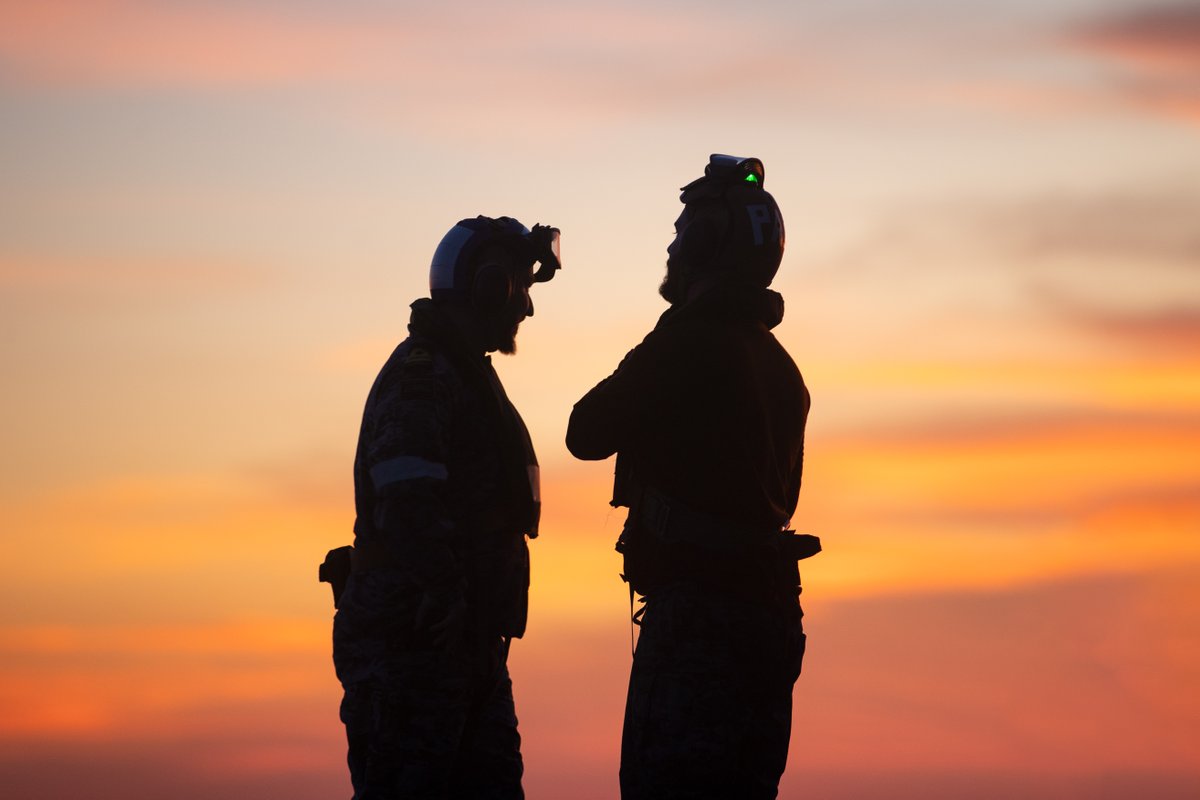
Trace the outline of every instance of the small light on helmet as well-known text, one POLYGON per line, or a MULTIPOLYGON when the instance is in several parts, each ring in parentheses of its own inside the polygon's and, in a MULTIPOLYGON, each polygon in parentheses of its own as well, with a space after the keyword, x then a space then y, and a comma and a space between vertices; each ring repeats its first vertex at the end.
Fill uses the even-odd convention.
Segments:
POLYGON ((721 154, 712 154, 705 170, 705 176, 717 179, 726 183, 747 183, 754 184, 761 188, 765 177, 765 172, 761 160, 753 157, 746 158, 721 154))

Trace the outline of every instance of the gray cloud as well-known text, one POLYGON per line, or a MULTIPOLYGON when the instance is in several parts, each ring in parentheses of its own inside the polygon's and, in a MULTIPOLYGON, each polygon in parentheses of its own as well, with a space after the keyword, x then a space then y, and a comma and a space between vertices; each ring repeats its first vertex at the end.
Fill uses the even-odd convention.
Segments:
POLYGON ((1056 317, 1078 328, 1112 341, 1162 355, 1181 354, 1186 355, 1200 352, 1200 293, 1165 301, 1161 306, 1144 309, 1125 309, 1094 301, 1090 302, 1065 292, 1042 288, 1037 294, 1046 309, 1051 310, 1056 317))
POLYGON ((1120 55, 1123 59, 1142 61, 1200 64, 1200 2, 1184 2, 1129 9, 1081 24, 1074 35, 1075 40, 1098 50, 1120 55))
POLYGON ((1118 192, 1099 196, 1047 196, 1016 205, 984 209, 977 220, 979 231, 1015 257, 1051 260, 1061 258, 1134 259, 1143 264, 1200 268, 1200 194, 1192 189, 1161 187, 1118 192))
POLYGON ((919 317, 949 314, 953 317, 983 311, 1016 324, 1049 323, 1154 351, 1200 351, 1200 193, 1183 181, 1174 179, 1090 195, 1064 192, 1004 200, 941 201, 897 211, 856 244, 828 260, 819 291, 861 293, 865 286, 877 297, 888 287, 888 305, 919 317))
POLYGON ((1124 71, 1124 76, 1111 84, 1110 93, 1122 102, 1149 112, 1166 115, 1200 125, 1200 2, 1187 2, 1132 9, 1086 21, 1065 34, 1068 46, 1115 65, 1124 71))

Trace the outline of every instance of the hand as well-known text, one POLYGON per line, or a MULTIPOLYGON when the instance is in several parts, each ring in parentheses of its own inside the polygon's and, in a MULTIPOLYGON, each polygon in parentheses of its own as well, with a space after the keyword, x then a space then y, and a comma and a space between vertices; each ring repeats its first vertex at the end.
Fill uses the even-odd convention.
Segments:
POLYGON ((418 631, 428 630, 433 636, 433 645, 438 648, 444 648, 459 637, 466 620, 467 603, 461 591, 453 590, 449 592, 426 592, 422 595, 416 614, 415 624, 418 631))

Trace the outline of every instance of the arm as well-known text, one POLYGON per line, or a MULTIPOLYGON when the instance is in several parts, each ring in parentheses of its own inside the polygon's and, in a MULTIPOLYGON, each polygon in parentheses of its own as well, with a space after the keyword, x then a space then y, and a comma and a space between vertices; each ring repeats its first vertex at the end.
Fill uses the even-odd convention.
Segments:
POLYGON ((628 353, 613 373, 598 384, 575 404, 569 419, 566 441, 568 449, 575 457, 585 460, 603 460, 623 448, 638 427, 644 415, 648 378, 649 356, 644 342, 628 353))
POLYGON ((446 372, 437 373, 432 364, 400 368, 381 381, 360 452, 360 478, 374 499, 370 523, 390 556, 420 589, 423 595, 417 626, 438 629, 441 623, 452 624, 465 604, 465 575, 455 547, 456 530, 448 506, 447 467, 449 431, 453 416, 454 393, 446 372))

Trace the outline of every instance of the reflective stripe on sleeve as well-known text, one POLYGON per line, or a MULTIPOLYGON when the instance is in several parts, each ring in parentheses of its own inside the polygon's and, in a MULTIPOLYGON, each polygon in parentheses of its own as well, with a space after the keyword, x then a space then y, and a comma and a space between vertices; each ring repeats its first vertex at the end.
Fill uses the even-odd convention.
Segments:
POLYGON ((540 503, 540 472, 539 465, 528 465, 528 474, 533 501, 540 503))
POLYGON ((429 478, 439 480, 446 480, 448 476, 446 465, 413 456, 401 456, 379 463, 370 469, 370 475, 374 488, 378 491, 387 486, 402 481, 423 478, 429 478))

